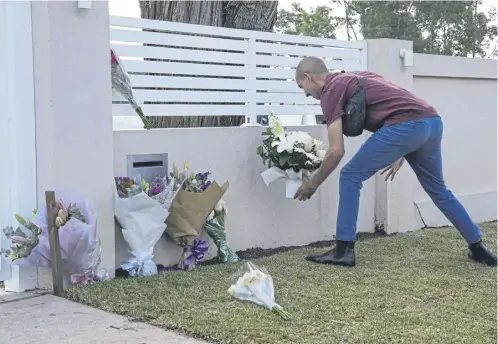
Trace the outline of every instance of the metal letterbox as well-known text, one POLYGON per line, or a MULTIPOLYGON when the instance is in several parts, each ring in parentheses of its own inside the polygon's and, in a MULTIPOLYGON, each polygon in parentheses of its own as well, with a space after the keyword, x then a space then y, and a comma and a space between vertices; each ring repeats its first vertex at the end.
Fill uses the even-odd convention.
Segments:
POLYGON ((145 154, 127 155, 127 175, 133 178, 139 174, 141 178, 147 180, 145 181, 151 182, 157 177, 164 177, 168 172, 168 153, 162 153, 158 154, 145 154))

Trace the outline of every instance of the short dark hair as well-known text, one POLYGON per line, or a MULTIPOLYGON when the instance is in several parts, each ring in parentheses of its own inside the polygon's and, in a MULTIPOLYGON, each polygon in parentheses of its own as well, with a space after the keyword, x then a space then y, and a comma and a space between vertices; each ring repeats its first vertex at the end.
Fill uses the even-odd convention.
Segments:
POLYGON ((325 63, 322 59, 315 57, 310 56, 302 59, 299 63, 296 69, 296 80, 301 80, 304 76, 305 73, 314 74, 324 74, 328 73, 328 69, 325 63))

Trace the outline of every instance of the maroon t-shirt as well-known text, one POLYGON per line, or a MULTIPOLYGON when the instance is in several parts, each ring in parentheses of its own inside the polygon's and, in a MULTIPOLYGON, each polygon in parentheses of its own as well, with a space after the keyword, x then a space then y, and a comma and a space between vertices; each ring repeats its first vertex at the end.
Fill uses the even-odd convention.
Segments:
POLYGON ((363 71, 356 71, 346 73, 331 73, 327 75, 324 87, 320 96, 320 101, 324 117, 328 127, 333 122, 344 114, 344 108, 347 101, 354 93, 357 87, 357 80, 352 74, 360 76, 364 81, 364 85, 367 108, 366 120, 364 129, 373 133, 385 124, 390 125, 407 121, 428 117, 438 116, 437 110, 425 101, 406 90, 386 80, 379 75, 371 72, 363 71))

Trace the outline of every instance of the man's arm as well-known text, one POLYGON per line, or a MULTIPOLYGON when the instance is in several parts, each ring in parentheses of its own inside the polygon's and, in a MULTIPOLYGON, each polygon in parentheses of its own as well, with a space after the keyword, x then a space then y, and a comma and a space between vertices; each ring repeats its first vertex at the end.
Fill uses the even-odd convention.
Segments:
POLYGON ((328 131, 329 147, 327 151, 320 167, 313 175, 311 178, 311 184, 315 189, 319 187, 336 168, 340 162, 345 153, 344 146, 344 141, 342 129, 342 119, 343 118, 339 117, 331 123, 328 127, 328 131))

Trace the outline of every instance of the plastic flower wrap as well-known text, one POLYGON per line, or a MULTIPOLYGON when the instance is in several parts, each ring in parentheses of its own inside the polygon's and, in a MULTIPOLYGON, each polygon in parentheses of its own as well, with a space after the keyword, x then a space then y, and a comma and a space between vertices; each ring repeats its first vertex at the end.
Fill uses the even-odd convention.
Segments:
POLYGON ((175 164, 171 176, 176 182, 178 190, 172 202, 169 215, 166 220, 167 225, 165 234, 174 239, 177 244, 181 246, 184 250, 178 264, 175 269, 186 270, 194 269, 203 258, 208 248, 208 243, 199 238, 207 218, 216 205, 223 196, 229 185, 227 181, 222 187, 216 182, 211 182, 208 178, 209 172, 195 174, 190 172, 188 163, 185 163, 182 173, 175 164))
POLYGON ((134 98, 131 83, 129 78, 116 53, 111 48, 111 65, 112 87, 118 92, 129 102, 142 121, 145 129, 150 129, 152 125, 145 115, 142 109, 136 102, 134 98))
POLYGON ((257 150, 257 154, 262 157, 264 164, 268 164, 268 169, 261 174, 264 182, 268 185, 282 178, 286 180, 286 198, 293 198, 297 190, 302 185, 302 179, 310 176, 312 172, 319 168, 326 153, 322 148, 323 144, 321 140, 311 137, 307 132, 295 131, 285 132, 278 118, 272 112, 269 117, 269 128, 262 134, 268 136, 263 141, 262 145, 258 146, 257 150))
POLYGON ((157 267, 153 260, 153 249, 166 228, 165 220, 169 214, 169 206, 174 195, 175 180, 164 177, 157 178, 150 183, 138 176, 134 178, 124 177, 116 177, 115 216, 121 227, 124 238, 130 247, 131 258, 120 266, 131 276, 140 276, 157 274, 157 267))
POLYGON ((226 232, 225 223, 227 212, 226 206, 224 201, 220 200, 215 207, 208 217, 204 225, 204 228, 210 237, 212 238, 218 249, 218 257, 222 262, 226 263, 230 263, 237 262, 240 260, 236 253, 228 246, 226 239, 226 232))
MULTIPOLYGON (((109 278, 105 270, 100 269, 101 257, 101 249, 100 240, 97 235, 97 214, 92 210, 88 199, 75 192, 60 190, 55 190, 57 213, 55 224, 58 231, 61 251, 61 260, 65 275, 64 280, 73 284, 83 283, 87 284, 109 278), (79 277, 83 275, 87 276, 84 280, 79 277)), ((8 226, 4 233, 8 238, 10 237, 12 243, 10 253, 13 263, 21 266, 50 267, 52 263, 51 256, 47 211, 46 205, 42 205, 34 214, 31 220, 27 221, 17 214, 16 218, 20 225, 12 235, 8 226), (32 234, 22 234, 27 232, 32 234)))
POLYGON ((236 283, 230 286, 228 293, 237 299, 244 301, 250 301, 267 308, 280 315, 285 320, 291 320, 291 315, 284 308, 275 302, 274 287, 272 278, 266 270, 257 266, 250 262, 246 262, 236 275, 237 280, 236 283))

